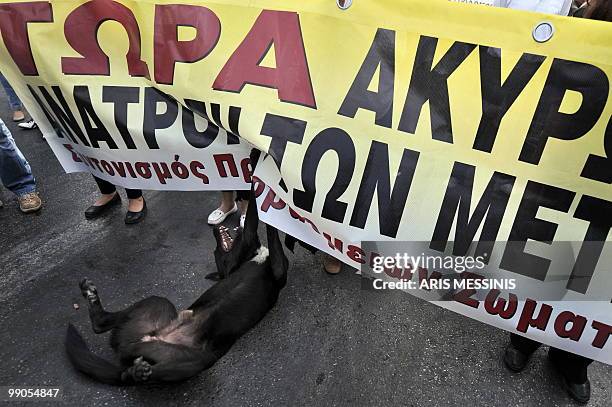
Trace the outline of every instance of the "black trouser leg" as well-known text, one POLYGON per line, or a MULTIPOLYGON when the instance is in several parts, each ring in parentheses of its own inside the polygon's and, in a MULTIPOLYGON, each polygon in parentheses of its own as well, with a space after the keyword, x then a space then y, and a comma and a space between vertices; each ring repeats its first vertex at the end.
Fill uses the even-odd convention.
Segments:
MULTIPOLYGON (((94 178, 98 186, 101 193, 104 194, 110 194, 115 193, 116 189, 115 185, 109 182, 94 176, 94 178)), ((126 192, 128 199, 136 199, 142 197, 142 190, 138 189, 127 189, 126 187, 126 192)))
MULTIPOLYGON (((549 350, 553 359, 557 361, 559 367, 564 375, 570 382, 580 384, 586 382, 587 378, 587 368, 593 360, 588 358, 552 347, 549 350)), ((541 345, 541 343, 535 341, 515 334, 511 334, 511 341, 513 346, 523 353, 529 355, 536 351, 541 345)))
POLYGON ((236 191, 236 199, 235 199, 237 202, 242 201, 247 201, 249 200, 251 191, 249 190, 240 190, 236 191))
POLYGON ((129 189, 125 188, 128 199, 137 199, 141 197, 142 197, 142 190, 138 189, 129 189))
POLYGON ((541 345, 541 343, 535 341, 525 337, 512 333, 510 333, 512 345, 522 353, 526 355, 530 355, 538 349, 541 345))
MULTIPOLYGON (((235 191, 236 192, 236 196, 235 201, 238 202, 243 200, 247 200, 248 202, 250 195, 250 190, 241 190, 239 191, 235 191)), ((234 191, 221 191, 224 192, 231 192, 233 193, 234 191)))
POLYGON ((558 362, 558 366, 562 371, 563 374, 569 382, 579 384, 585 383, 588 378, 588 367, 592 362, 594 360, 556 348, 551 347, 549 351, 552 358, 558 362))
POLYGON ((116 192, 116 186, 111 183, 107 181, 94 176, 93 177, 97 184, 101 193, 106 195, 109 194, 116 192))

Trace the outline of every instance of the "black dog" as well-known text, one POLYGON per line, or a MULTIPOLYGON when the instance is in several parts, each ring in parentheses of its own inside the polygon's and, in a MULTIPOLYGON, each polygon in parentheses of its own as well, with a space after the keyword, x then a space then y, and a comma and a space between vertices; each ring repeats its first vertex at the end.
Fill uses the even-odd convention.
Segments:
POLYGON ((108 312, 103 309, 95 286, 87 278, 80 283, 81 292, 88 301, 90 318, 94 332, 101 333, 112 330, 111 345, 121 358, 121 366, 109 362, 92 353, 74 326, 69 325, 66 340, 66 350, 73 365, 80 371, 101 382, 119 385, 159 382, 174 382, 187 379, 210 367, 229 350, 236 340, 258 323, 275 304, 280 291, 285 286, 288 261, 285 255, 276 229, 266 225, 269 250, 260 245, 257 233, 258 219, 255 198, 251 197, 244 229, 240 229, 234 239, 227 228, 221 227, 214 231, 217 247, 215 254, 219 274, 223 279, 208 290, 186 310, 179 312, 168 299, 160 297, 149 297, 120 312, 108 312))

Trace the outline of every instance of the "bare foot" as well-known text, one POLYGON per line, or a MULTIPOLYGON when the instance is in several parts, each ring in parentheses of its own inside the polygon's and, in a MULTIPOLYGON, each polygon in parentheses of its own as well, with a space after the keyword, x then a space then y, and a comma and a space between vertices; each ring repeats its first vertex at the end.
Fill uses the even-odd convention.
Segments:
POLYGON ((110 194, 103 194, 95 201, 94 206, 102 206, 106 204, 112 200, 115 196, 117 193, 116 191, 110 194))
POLYGON ((144 204, 144 199, 141 195, 141 197, 134 199, 129 199, 128 207, 128 211, 133 212, 139 212, 143 210, 144 204))
POLYGON ((221 203, 218 209, 225 213, 226 213, 233 209, 235 205, 234 198, 234 193, 230 191, 223 191, 222 194, 222 198, 221 203))

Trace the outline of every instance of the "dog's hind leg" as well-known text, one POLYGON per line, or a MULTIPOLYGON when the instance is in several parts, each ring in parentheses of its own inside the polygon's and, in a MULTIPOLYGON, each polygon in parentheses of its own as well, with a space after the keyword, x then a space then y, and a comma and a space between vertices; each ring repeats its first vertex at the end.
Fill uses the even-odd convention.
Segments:
POLYGON ((218 356, 212 352, 199 349, 190 348, 185 346, 167 343, 162 341, 153 341, 155 342, 142 343, 138 345, 139 350, 133 349, 142 356, 140 356, 134 360, 132 365, 122 373, 122 381, 127 382, 144 383, 175 382, 185 380, 212 366, 218 360, 218 356))
POLYGON ((108 312, 104 310, 101 304, 97 289, 91 281, 87 279, 83 279, 80 283, 81 292, 83 296, 88 302, 89 313, 92 325, 93 331, 99 334, 107 331, 115 327, 119 322, 121 320, 122 312, 108 312))

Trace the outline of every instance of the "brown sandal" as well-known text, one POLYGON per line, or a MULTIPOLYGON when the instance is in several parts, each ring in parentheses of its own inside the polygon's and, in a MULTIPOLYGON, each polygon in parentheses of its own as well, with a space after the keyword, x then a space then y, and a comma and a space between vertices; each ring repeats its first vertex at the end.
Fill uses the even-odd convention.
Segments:
POLYGON ((342 264, 339 260, 334 257, 327 254, 325 254, 323 258, 323 264, 324 270, 329 274, 334 275, 339 274, 342 268, 342 264))

